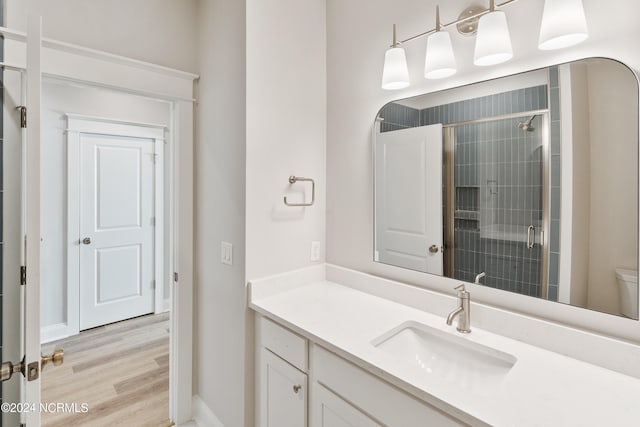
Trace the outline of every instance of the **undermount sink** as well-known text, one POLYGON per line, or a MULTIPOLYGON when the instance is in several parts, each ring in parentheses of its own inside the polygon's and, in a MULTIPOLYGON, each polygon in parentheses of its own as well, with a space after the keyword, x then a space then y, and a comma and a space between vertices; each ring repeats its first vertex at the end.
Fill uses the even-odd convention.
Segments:
POLYGON ((373 340, 370 344, 386 353, 410 369, 415 369, 416 374, 428 375, 435 380, 439 380, 454 384, 466 390, 482 393, 501 383, 517 360, 515 356, 482 344, 469 340, 467 336, 460 336, 433 328, 421 323, 410 321, 401 324, 373 340))

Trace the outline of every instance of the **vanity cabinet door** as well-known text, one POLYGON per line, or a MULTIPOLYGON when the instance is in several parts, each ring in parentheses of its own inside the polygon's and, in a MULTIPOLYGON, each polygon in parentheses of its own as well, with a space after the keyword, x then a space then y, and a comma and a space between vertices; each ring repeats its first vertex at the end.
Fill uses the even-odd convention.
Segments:
POLYGON ((312 392, 311 427, 381 427, 381 425, 375 422, 364 414, 336 395, 319 384, 314 383, 312 392))
POLYGON ((260 410, 259 427, 307 427, 307 375, 263 347, 261 353, 261 376, 259 400, 260 410))

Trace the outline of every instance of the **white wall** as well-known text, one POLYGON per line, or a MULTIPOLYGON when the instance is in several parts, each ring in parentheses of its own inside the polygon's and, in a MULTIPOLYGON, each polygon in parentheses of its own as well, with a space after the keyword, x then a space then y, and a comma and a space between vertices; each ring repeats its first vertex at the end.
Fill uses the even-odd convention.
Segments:
MULTIPOLYGON (((565 285, 570 288, 570 296, 569 301, 563 301, 583 307, 587 307, 589 279, 588 270, 589 259, 591 188, 591 156, 589 126, 584 125, 590 121, 589 110, 589 95, 587 77, 587 64, 580 63, 567 66, 567 72, 570 68, 570 89, 561 85, 561 93, 570 90, 570 116, 564 116, 565 104, 561 104, 562 125, 571 127, 571 138, 562 138, 562 145, 568 145, 570 149, 563 152, 562 163, 562 173, 571 161, 572 178, 562 182, 561 188, 563 201, 571 206, 565 210, 571 210, 571 216, 560 216, 570 222, 571 240, 566 242, 571 245, 570 251, 565 252, 566 246, 561 245, 560 263, 564 264, 566 258, 570 258, 570 273, 569 280, 559 281, 561 294, 565 285)), ((570 224, 561 220, 561 224, 570 224)), ((563 209, 560 215, 564 215, 563 209)))
MULTIPOLYGON (((159 124, 171 127, 170 103, 161 101, 156 101, 127 94, 45 80, 43 84, 42 107, 42 157, 47 160, 42 162, 42 210, 46 213, 42 218, 42 275, 41 322, 43 330, 67 322, 66 303, 66 292, 67 286, 65 253, 67 240, 66 233, 67 214, 66 209, 67 186, 66 175, 66 122, 65 113, 71 113, 138 122, 159 124)), ((164 275, 168 278, 168 268, 164 275)))
MULTIPOLYGON (((325 0, 249 0, 247 4, 247 279, 254 279, 310 265, 310 247, 312 241, 319 241, 324 249, 325 227, 326 75, 325 0), (313 178, 316 184, 315 206, 303 208, 286 207, 283 202, 283 195, 288 195, 290 200, 301 201, 303 190, 309 200, 311 195, 310 184, 300 182, 291 187, 287 179, 291 175, 313 178)), ((325 261, 323 253, 319 262, 325 261)))
POLYGON ((587 70, 589 102, 589 121, 576 124, 580 126, 588 126, 591 137, 590 191, 589 269, 588 308, 620 315, 620 309, 615 269, 619 267, 636 270, 638 266, 638 137, 637 117, 638 93, 628 93, 628 88, 635 84, 635 78, 622 64, 607 62, 591 63, 587 70))
POLYGON ((247 315, 245 288, 245 170, 246 94, 245 5, 245 1, 201 0, 198 11, 198 69, 201 77, 199 85, 196 118, 196 172, 195 219, 196 286, 194 318, 195 331, 194 364, 194 392, 215 414, 225 426, 245 426, 245 395, 245 381, 252 378, 251 370, 245 372, 245 319, 247 315), (220 264, 220 244, 223 240, 233 244, 233 266, 220 264))
POLYGON ((196 66, 196 28, 195 24, 197 0, 5 0, 6 6, 7 27, 26 32, 27 16, 29 9, 43 17, 43 36, 50 38, 140 60, 187 71, 194 71, 196 66))
MULTIPOLYGON (((366 272, 449 292, 458 283, 450 279, 421 274, 373 262, 373 199, 371 138, 373 121, 378 110, 388 101, 428 92, 589 56, 602 56, 618 58, 637 69, 640 63, 636 42, 640 34, 632 19, 640 10, 638 3, 632 0, 618 0, 613 8, 607 2, 584 1, 591 38, 581 45, 560 51, 542 52, 536 48, 543 1, 525 1, 514 3, 506 8, 510 25, 515 56, 510 63, 486 68, 474 67, 472 63, 474 39, 461 37, 451 30, 459 68, 458 75, 439 81, 426 81, 423 77, 425 39, 406 45, 410 76, 413 83, 408 89, 390 92, 379 89, 384 52, 391 41, 391 24, 397 23, 400 39, 433 27, 435 3, 413 0, 390 2, 379 0, 327 0, 328 104, 327 153, 327 261, 366 272)), ((475 299, 525 312, 530 310, 529 298, 489 289, 472 286, 475 299)), ((442 19, 445 23, 455 19, 460 12, 460 3, 449 2, 441 4, 442 19)))
POLYGON ((311 240, 318 240, 324 247, 326 94, 325 89, 325 14, 323 0, 284 0, 233 2, 203 0, 199 4, 198 68, 200 75, 196 157, 197 203, 197 270, 195 378, 194 391, 225 426, 253 425, 253 331, 252 314, 246 308, 246 279, 256 278, 309 265, 311 240), (292 174, 315 178, 317 187, 315 206, 304 209, 283 207, 282 198, 288 187, 287 177, 292 174), (225 266, 219 263, 221 239, 234 244, 234 267, 225 266))
MULTIPOLYGON (((326 11, 324 0, 247 0, 246 31, 246 103, 246 279, 250 280, 310 265, 310 249, 312 240, 320 242, 321 254, 318 263, 324 262, 326 191, 325 171, 326 141, 326 11), (308 183, 288 184, 290 174, 315 179, 315 204, 310 207, 286 207, 283 202, 283 194, 294 201, 309 200, 311 190, 308 183)), ((252 426, 254 421, 253 406, 253 324, 250 320, 246 326, 246 363, 245 426, 252 426)), ((243 353, 229 355, 241 359, 243 353)), ((254 316, 247 311, 248 319, 254 316)))

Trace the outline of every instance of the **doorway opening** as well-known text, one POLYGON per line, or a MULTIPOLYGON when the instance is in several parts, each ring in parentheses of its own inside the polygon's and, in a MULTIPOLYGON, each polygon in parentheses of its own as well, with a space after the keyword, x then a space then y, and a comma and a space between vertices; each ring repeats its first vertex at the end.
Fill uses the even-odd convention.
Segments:
POLYGON ((42 376, 42 403, 69 404, 80 409, 73 413, 55 412, 42 414, 42 426, 92 425, 169 425, 170 286, 171 267, 170 194, 171 140, 173 115, 172 102, 46 77, 42 85, 42 163, 41 232, 42 236, 41 327, 42 354, 52 354, 57 349, 64 349, 64 364, 42 376))
MULTIPOLYGON (((68 269, 67 262, 72 259, 67 250, 69 201, 67 184, 69 117, 99 119, 106 122, 148 127, 149 123, 163 125, 165 146, 164 192, 168 194, 162 205, 165 215, 163 256, 154 259, 154 269, 159 267, 155 260, 165 258, 160 272, 153 278, 165 298, 154 304, 150 316, 158 316, 170 309, 169 318, 169 418, 179 424, 191 419, 192 382, 193 222, 193 106, 193 84, 198 75, 43 38, 40 17, 32 16, 28 20, 28 34, 0 27, 5 40, 5 62, 0 63, 3 70, 3 175, 2 298, 2 362, 17 375, 4 376, 2 384, 2 402, 40 404, 42 380, 53 371, 49 364, 63 359, 58 355, 42 355, 42 345, 80 335, 80 286, 74 299, 72 281, 67 280, 70 271, 80 276, 80 268, 68 269), (139 116, 149 109, 136 108, 134 100, 150 102, 167 113, 161 121, 139 116), (89 102, 91 108, 78 108, 66 102, 89 102), (59 104, 47 109, 50 99, 58 100, 59 104), (63 94, 58 97, 49 96, 44 90, 63 94), (98 103, 94 97, 98 91, 100 96, 98 103), (50 210, 51 202, 59 205, 50 210), (49 304, 47 312, 41 303, 49 304)), ((3 425, 41 425, 41 411, 19 413, 2 413, 3 425)), ((120 284, 119 293, 107 294, 114 289, 97 289, 100 302, 125 299, 132 286, 120 284)), ((136 269, 130 266, 109 277, 126 276, 136 269)), ((100 280, 108 278, 113 267, 94 275, 100 280)), ((105 166, 115 169, 105 148, 105 166)), ((138 293, 149 277, 140 275, 138 293)), ((73 239, 77 245, 84 244, 78 233, 73 239)), ((108 262, 112 253, 95 263, 108 262)), ((111 221, 122 212, 112 210, 111 221)), ((126 187, 124 194, 135 193, 126 187)), ((116 179, 123 178, 111 170, 116 179)), ((138 242, 138 253, 144 252, 138 242)))

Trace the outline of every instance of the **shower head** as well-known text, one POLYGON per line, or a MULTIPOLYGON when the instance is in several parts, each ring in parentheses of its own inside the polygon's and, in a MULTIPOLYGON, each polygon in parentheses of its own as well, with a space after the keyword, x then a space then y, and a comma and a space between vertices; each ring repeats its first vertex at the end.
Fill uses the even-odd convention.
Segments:
POLYGON ((517 126, 520 129, 531 132, 535 130, 535 128, 532 124, 532 121, 535 119, 536 115, 534 115, 530 117, 528 121, 524 122, 519 122, 517 126))

